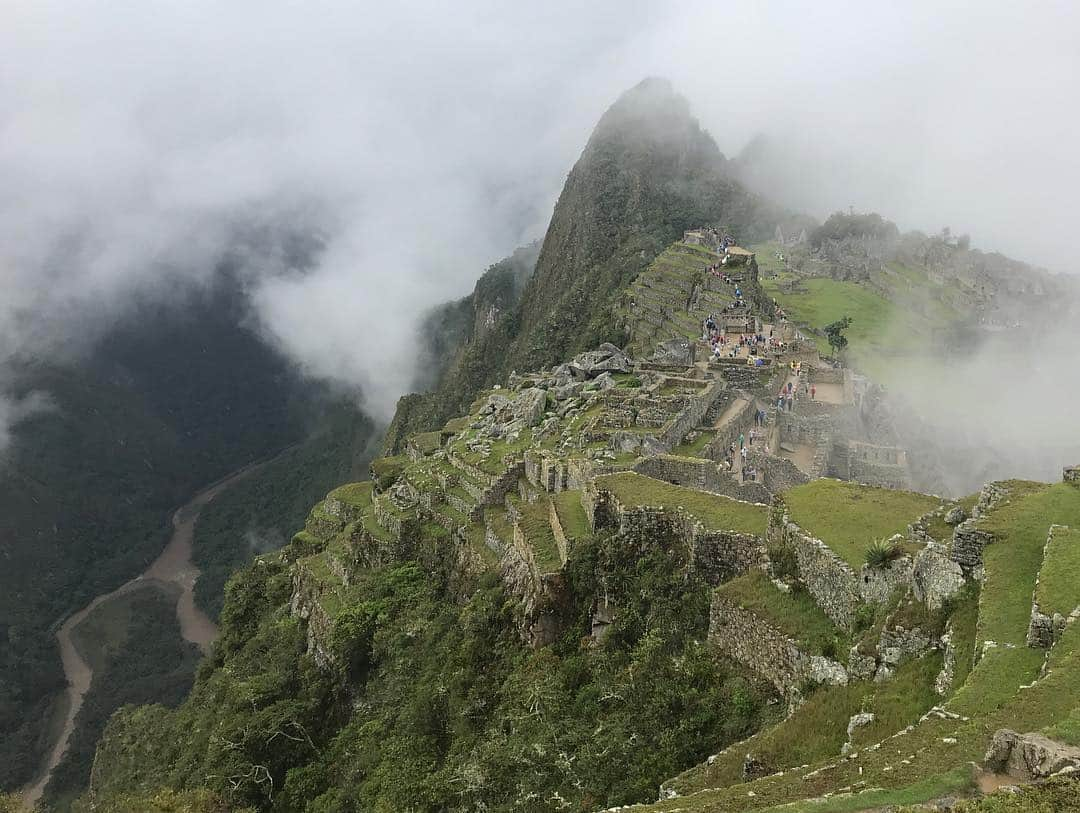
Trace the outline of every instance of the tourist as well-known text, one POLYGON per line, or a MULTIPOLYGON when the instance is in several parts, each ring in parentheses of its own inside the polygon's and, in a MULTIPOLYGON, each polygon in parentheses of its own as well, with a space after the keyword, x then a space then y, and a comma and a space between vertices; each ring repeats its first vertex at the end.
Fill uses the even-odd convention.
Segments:
POLYGON ((816 386, 811 385, 810 390, 810 395, 812 401, 816 398, 816 386))
POLYGON ((742 449, 745 447, 745 437, 741 432, 738 438, 739 448, 742 449))

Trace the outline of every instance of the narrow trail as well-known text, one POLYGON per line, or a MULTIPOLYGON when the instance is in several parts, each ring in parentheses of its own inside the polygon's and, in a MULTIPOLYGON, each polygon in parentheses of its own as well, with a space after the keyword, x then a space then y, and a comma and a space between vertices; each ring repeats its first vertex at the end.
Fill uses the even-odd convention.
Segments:
POLYGON ((207 486, 173 514, 171 520, 173 532, 168 543, 160 555, 140 574, 109 593, 100 595, 65 621, 55 633, 68 686, 66 690, 67 711, 60 734, 52 748, 37 780, 22 792, 24 806, 28 809, 39 801, 53 771, 66 753, 78 714, 93 678, 93 670, 80 654, 74 642, 74 630, 99 606, 135 589, 157 583, 177 585, 181 591, 177 602, 176 611, 183 639, 197 645, 205 655, 218 634, 217 626, 194 602, 194 586, 200 572, 192 560, 194 526, 203 508, 225 489, 294 448, 289 447, 273 457, 250 464, 207 486))

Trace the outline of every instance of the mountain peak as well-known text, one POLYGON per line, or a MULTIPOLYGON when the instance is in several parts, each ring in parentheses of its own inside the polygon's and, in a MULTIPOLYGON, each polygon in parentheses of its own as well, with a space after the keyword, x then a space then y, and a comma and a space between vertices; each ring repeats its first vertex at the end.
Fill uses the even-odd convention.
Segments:
POLYGON ((636 138, 663 139, 676 135, 685 136, 688 131, 700 133, 700 125, 691 115, 689 101, 676 91, 668 79, 660 77, 648 77, 620 95, 618 99, 611 105, 598 122, 593 138, 608 138, 614 135, 628 135, 636 138))

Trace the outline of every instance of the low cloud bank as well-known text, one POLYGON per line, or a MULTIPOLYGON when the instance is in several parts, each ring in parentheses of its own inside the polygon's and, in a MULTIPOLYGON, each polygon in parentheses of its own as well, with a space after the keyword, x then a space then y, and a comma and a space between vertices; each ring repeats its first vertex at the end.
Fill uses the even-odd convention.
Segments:
POLYGON ((970 355, 927 359, 916 365, 897 366, 897 375, 885 379, 894 401, 901 438, 930 473, 931 480, 916 485, 942 488, 954 497, 974 492, 990 480, 1017 478, 1051 481, 1060 479, 1063 466, 1080 464, 1080 332, 1073 325, 1057 325, 1035 330, 1011 330, 995 336, 970 355))

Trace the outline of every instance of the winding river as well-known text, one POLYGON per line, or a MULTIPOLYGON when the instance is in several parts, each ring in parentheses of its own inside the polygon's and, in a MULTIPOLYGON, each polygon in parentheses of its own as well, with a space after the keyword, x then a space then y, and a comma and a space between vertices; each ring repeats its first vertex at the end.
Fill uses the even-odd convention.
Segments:
POLYGON ((176 610, 182 636, 206 653, 217 635, 217 625, 195 604, 193 588, 200 571, 191 560, 194 528, 202 509, 226 488, 266 465, 271 460, 263 460, 247 466, 208 486, 172 515, 173 532, 167 545, 157 559, 139 575, 112 591, 98 596, 64 622, 56 633, 64 671, 68 684, 65 697, 67 710, 59 737, 52 748, 36 782, 23 791, 24 803, 28 809, 39 800, 52 773, 66 752, 76 718, 93 677, 93 670, 80 654, 74 642, 73 631, 99 606, 130 591, 156 583, 177 585, 180 589, 176 610))

